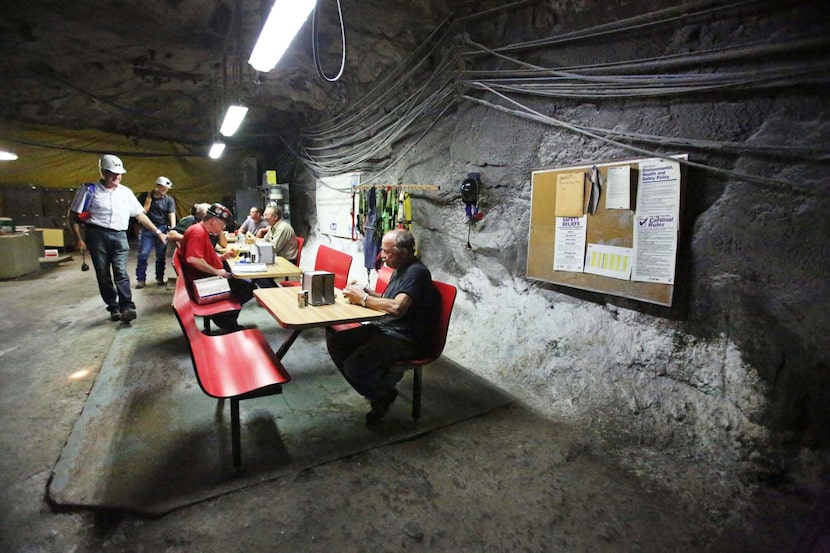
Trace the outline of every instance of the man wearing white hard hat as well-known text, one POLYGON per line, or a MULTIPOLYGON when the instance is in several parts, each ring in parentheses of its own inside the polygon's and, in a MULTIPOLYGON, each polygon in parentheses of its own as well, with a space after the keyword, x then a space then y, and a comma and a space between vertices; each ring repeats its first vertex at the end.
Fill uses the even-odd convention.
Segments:
POLYGON ((113 321, 122 321, 128 323, 136 318, 136 307, 133 301, 127 269, 129 250, 127 231, 131 217, 135 217, 141 225, 157 235, 166 244, 166 234, 159 230, 144 212, 143 206, 129 188, 120 184, 123 175, 126 171, 120 158, 107 153, 99 159, 100 182, 94 183, 85 183, 78 188, 70 209, 70 222, 79 248, 82 252, 89 251, 95 271, 100 294, 105 303, 113 321), (81 233, 81 223, 85 225, 85 237, 81 233))
MULTIPOLYGON (((166 234, 176 224, 175 201, 167 192, 173 187, 171 180, 163 175, 156 178, 154 191, 140 193, 137 198, 144 208, 144 212, 157 228, 166 234)), ((139 242, 138 257, 136 269, 137 288, 144 288, 149 257, 151 252, 155 250, 155 279, 158 285, 165 285, 164 279, 166 255, 166 243, 160 240, 158 236, 146 229, 142 229, 139 235, 139 242)))

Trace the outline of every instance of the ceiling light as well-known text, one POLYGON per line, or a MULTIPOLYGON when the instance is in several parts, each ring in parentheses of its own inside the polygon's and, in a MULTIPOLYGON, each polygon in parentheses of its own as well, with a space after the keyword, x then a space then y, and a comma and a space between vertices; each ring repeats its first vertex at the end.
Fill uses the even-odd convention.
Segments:
POLYGON ((230 105, 227 111, 220 129, 220 133, 224 136, 232 136, 238 129, 246 114, 249 108, 237 105, 230 105))
POLYGON ((211 147, 208 155, 212 159, 218 159, 222 154, 225 148, 225 144, 222 142, 215 142, 211 147))
POLYGON ((14 153, 2 150, 0 150, 0 161, 10 161, 17 160, 18 156, 14 153))
POLYGON ((275 0, 274 4, 251 54, 249 62, 254 69, 261 72, 268 72, 274 68, 314 8, 317 0, 275 0))

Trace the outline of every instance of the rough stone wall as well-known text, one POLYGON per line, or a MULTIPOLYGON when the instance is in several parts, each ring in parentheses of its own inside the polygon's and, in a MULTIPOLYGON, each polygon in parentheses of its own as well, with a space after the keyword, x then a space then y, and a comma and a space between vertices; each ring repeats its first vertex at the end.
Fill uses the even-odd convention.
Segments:
MULTIPOLYGON (((684 470, 704 475, 715 492, 733 493, 759 471, 780 470, 787 450, 817 451, 830 445, 830 373, 828 369, 828 205, 827 152, 830 135, 827 65, 813 83, 765 88, 731 88, 670 97, 596 99, 519 97, 527 106, 570 123, 660 136, 715 141, 722 145, 636 144, 665 154, 687 152, 691 160, 717 169, 687 168, 674 307, 665 308, 525 279, 532 169, 646 157, 619 146, 462 99, 410 150, 412 139, 399 142, 392 150, 405 153, 383 181, 441 184, 440 193, 413 193, 415 229, 421 253, 436 278, 457 284, 459 292, 445 354, 551 415, 584 422, 587 431, 616 444, 625 461, 670 483, 684 470), (465 248, 468 233, 458 186, 469 170, 482 173, 484 219, 471 229, 471 250, 465 248), (810 149, 809 153, 749 150, 748 145, 777 145, 810 149), (762 179, 742 179, 716 170, 733 171, 762 179), (653 457, 672 458, 671 465, 650 463, 653 457)), ((821 18, 818 2, 794 8, 760 1, 737 10, 679 18, 635 31, 514 54, 537 65, 565 67, 699 51, 811 32, 821 18)), ((671 2, 551 2, 538 2, 465 22, 464 29, 473 40, 493 47, 523 40, 554 36, 672 7, 671 2)), ((697 74, 757 70, 758 57, 689 70, 697 74)), ((506 67, 500 60, 466 58, 465 68, 506 67)), ((796 63, 812 51, 808 50, 769 60, 796 63)), ((493 96, 458 85, 462 93, 495 102, 493 96)), ((306 185, 304 203, 313 207, 312 187, 306 185)), ((689 14, 704 5, 696 2, 688 7, 689 14)))

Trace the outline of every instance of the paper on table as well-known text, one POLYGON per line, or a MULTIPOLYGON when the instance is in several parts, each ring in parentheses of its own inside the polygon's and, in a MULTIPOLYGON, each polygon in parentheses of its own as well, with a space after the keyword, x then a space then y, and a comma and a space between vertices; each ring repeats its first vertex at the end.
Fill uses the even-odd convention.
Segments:
POLYGON ((238 263, 234 265, 233 270, 234 273, 256 273, 265 272, 267 268, 266 264, 262 263, 238 263))

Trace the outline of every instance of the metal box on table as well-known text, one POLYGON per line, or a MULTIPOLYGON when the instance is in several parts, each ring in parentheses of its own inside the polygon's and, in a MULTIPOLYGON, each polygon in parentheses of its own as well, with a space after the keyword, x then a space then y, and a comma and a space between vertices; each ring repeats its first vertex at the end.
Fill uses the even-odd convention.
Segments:
POLYGON ((254 246, 257 250, 256 261, 259 263, 271 264, 275 262, 275 251, 272 243, 265 241, 256 242, 254 246))
POLYGON ((308 271, 303 273, 302 282, 302 289, 309 291, 309 304, 315 306, 333 304, 335 301, 334 286, 334 273, 326 271, 308 271))

